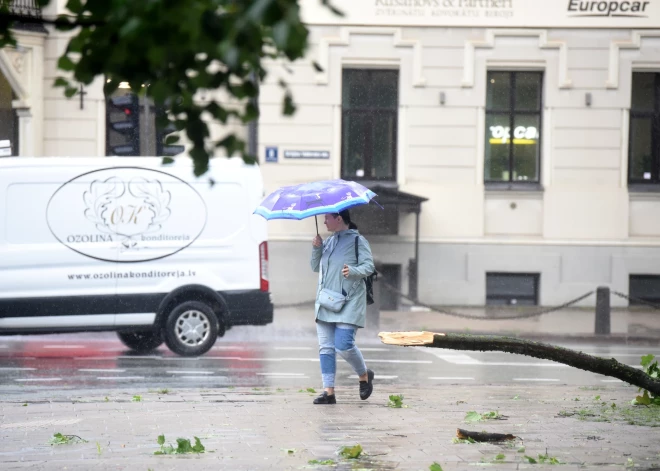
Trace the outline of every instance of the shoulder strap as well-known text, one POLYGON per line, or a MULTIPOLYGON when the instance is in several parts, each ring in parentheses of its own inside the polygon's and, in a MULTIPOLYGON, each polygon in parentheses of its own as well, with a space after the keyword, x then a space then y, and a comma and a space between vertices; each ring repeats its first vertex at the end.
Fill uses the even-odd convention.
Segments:
POLYGON ((358 244, 359 236, 355 236, 355 251, 356 263, 360 264, 359 263, 358 246, 358 244))

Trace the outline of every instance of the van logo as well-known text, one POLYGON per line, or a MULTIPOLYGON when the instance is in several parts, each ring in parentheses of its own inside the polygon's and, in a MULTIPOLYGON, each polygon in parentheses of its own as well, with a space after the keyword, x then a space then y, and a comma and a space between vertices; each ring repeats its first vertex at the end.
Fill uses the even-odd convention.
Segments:
POLYGON ((62 185, 51 197, 47 210, 47 220, 51 231, 58 241, 74 251, 91 258, 111 262, 143 262, 167 257, 184 249, 197 239, 206 225, 207 209, 203 199, 193 187, 181 179, 160 171, 134 167, 119 167, 94 171, 80 175, 62 185))

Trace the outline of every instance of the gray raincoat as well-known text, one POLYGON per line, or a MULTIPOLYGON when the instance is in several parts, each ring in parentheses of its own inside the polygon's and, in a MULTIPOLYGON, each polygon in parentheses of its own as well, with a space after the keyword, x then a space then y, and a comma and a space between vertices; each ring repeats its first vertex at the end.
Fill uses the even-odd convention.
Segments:
POLYGON ((366 287, 364 279, 375 271, 370 245, 364 237, 360 236, 357 230, 350 229, 338 232, 326 239, 321 247, 313 247, 311 261, 312 270, 319 273, 319 279, 317 291, 317 301, 315 305, 316 319, 327 322, 352 324, 361 327, 365 327, 366 305, 366 287), (344 305, 341 311, 337 313, 328 310, 320 306, 318 302, 318 295, 320 291, 324 287, 341 294, 343 288, 350 298, 344 305), (341 272, 345 263, 349 268, 349 278, 344 278, 341 272), (358 236, 358 247, 359 265, 355 255, 355 240, 358 236))

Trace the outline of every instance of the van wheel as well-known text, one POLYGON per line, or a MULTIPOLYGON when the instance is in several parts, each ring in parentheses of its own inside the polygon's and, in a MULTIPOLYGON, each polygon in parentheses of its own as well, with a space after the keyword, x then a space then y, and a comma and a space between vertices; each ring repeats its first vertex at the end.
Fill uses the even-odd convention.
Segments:
POLYGON ((154 332, 147 331, 143 332, 118 332, 117 334, 119 338, 124 345, 137 352, 144 353, 153 351, 163 343, 163 339, 160 332, 154 332))
POLYGON ((188 301, 174 307, 167 317, 165 324, 164 333, 165 342, 171 351, 182 356, 197 356, 208 352, 214 344, 218 336, 218 320, 212 308, 205 303, 194 301, 188 301))

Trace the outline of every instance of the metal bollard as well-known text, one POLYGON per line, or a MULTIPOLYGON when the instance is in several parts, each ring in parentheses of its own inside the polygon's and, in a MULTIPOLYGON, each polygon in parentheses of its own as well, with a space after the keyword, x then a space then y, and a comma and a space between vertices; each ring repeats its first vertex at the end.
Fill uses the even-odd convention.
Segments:
POLYGON ((596 291, 595 325, 595 334, 608 335, 611 333, 610 311, 610 291, 609 287, 598 287, 596 291))

